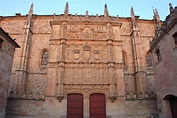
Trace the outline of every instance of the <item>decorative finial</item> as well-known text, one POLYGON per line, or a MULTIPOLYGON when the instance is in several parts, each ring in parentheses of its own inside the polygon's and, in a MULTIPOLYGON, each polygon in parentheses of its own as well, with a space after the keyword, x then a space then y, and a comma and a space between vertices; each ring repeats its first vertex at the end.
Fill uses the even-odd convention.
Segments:
POLYGON ((68 9, 68 2, 66 2, 65 10, 64 11, 64 15, 68 15, 69 10, 68 9))
POLYGON ((88 11, 86 9, 86 17, 88 17, 88 11))
POLYGON ((104 17, 109 17, 108 8, 107 10, 107 5, 105 3, 104 10, 104 17))
POLYGON ((134 11, 132 6, 131 5, 130 15, 131 13, 131 18, 134 19, 135 19, 135 16, 134 11))
POLYGON ((33 2, 30 7, 30 9, 28 13, 28 17, 30 17, 31 19, 33 12, 33 2))
POLYGON ((154 13, 153 19, 155 20, 155 29, 156 31, 155 33, 156 37, 160 28, 160 18, 158 12, 158 11, 155 7, 155 9, 153 9, 153 13, 154 13))
POLYGON ((169 3, 169 7, 170 13, 173 11, 173 7, 171 3, 169 3))
POLYGON ((154 13, 153 19, 157 21, 160 21, 160 17, 159 16, 158 11, 155 7, 155 9, 153 9, 153 15, 154 13))
POLYGON ((54 21, 56 18, 56 14, 54 12, 53 19, 54 21))
POLYGON ((131 5, 130 13, 131 17, 132 27, 133 31, 135 28, 136 30, 138 26, 137 23, 137 18, 139 18, 135 16, 134 11, 132 6, 131 5))
POLYGON ((154 13, 153 19, 155 20, 156 19, 155 16, 155 11, 153 7, 153 15, 154 13))

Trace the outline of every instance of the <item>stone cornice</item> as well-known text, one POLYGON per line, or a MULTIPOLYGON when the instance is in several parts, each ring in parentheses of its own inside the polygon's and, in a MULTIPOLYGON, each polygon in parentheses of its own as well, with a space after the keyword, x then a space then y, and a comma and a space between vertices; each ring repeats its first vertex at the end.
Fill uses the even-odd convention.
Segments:
POLYGON ((117 17, 107 17, 109 18, 94 16, 88 16, 90 17, 80 16, 75 15, 67 16, 60 15, 58 16, 54 16, 54 17, 53 21, 50 21, 50 25, 60 25, 64 22, 67 22, 68 24, 72 23, 70 24, 78 24, 76 23, 82 24, 95 25, 93 24, 98 25, 107 25, 105 24, 110 23, 112 27, 113 26, 121 27, 122 23, 119 22, 119 18, 117 17))
POLYGON ((174 18, 176 19, 172 19, 174 20, 170 23, 169 24, 165 29, 162 29, 160 33, 157 37, 153 38, 152 42, 150 42, 150 48, 149 52, 151 52, 162 38, 173 28, 176 23, 177 25, 177 18, 174 18))

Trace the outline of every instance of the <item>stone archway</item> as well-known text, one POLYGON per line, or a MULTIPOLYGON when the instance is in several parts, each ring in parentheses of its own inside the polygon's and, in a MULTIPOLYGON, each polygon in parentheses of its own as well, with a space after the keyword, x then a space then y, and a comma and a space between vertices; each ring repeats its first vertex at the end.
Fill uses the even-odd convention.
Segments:
POLYGON ((177 97, 173 95, 166 95, 163 100, 167 100, 169 104, 169 110, 170 108, 172 118, 177 118, 177 97))

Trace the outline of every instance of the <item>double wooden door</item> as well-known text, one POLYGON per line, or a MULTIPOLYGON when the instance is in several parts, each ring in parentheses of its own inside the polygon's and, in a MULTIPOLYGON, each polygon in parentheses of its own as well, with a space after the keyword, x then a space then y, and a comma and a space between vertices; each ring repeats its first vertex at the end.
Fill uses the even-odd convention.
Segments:
MULTIPOLYGON (((82 94, 74 93, 73 94, 69 94, 67 98, 67 118, 83 118, 83 96, 82 94)), ((105 96, 104 94, 94 93, 96 94, 91 94, 90 97, 90 118, 106 118, 106 107, 105 96)))

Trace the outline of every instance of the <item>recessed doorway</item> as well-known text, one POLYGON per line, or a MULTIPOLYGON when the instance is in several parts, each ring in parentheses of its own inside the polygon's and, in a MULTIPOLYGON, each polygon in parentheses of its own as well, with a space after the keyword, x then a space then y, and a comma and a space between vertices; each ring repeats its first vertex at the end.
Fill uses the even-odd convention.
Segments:
POLYGON ((67 97, 67 118, 83 118, 83 95, 81 94, 76 93, 71 93, 73 94, 69 94, 67 97))
POLYGON ((106 118, 106 108, 105 95, 103 94, 97 93, 93 93, 95 94, 91 94, 90 97, 90 118, 106 118))

